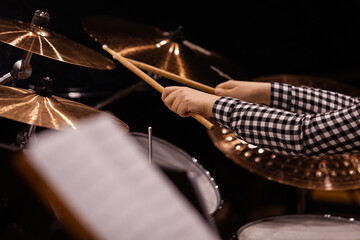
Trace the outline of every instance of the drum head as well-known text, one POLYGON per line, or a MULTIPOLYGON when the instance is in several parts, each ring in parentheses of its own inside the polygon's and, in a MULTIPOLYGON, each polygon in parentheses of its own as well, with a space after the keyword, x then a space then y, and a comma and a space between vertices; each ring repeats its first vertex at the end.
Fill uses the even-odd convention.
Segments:
MULTIPOLYGON (((210 216, 214 216, 220 207, 221 201, 220 195, 218 187, 208 171, 193 158, 185 152, 166 141, 156 137, 152 136, 152 162, 162 167, 163 167, 175 170, 181 170, 194 173, 195 182, 196 186, 199 190, 207 211, 210 216)), ((133 132, 131 134, 140 145, 144 153, 144 154, 148 155, 148 135, 141 133, 133 132)))
POLYGON ((243 226, 243 227, 238 230, 237 235, 237 240, 261 240, 265 239, 270 240, 324 240, 322 239, 331 240, 355 240, 360 239, 360 223, 353 219, 349 219, 327 215, 308 215, 290 215, 267 218, 252 222, 243 226))

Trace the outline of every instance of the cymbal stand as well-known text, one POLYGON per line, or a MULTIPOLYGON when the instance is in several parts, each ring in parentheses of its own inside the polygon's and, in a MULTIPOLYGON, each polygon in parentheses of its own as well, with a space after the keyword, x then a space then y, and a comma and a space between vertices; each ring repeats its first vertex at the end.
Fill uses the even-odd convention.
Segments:
POLYGON ((35 125, 28 125, 26 128, 19 132, 16 139, 17 140, 17 144, 21 150, 22 149, 23 149, 29 141, 31 137, 35 131, 36 127, 35 125))
MULTIPOLYGON (((94 108, 99 109, 103 108, 108 105, 123 97, 124 97, 130 94, 138 89, 146 86, 146 84, 144 81, 140 81, 136 83, 125 89, 118 91, 114 94, 106 99, 102 101, 97 103, 98 104, 93 105, 94 108)), ((161 76, 156 74, 152 74, 151 72, 148 72, 146 73, 154 79, 157 80, 161 78, 161 76)))
POLYGON ((34 131, 35 133, 36 126, 34 125, 27 125, 26 127, 18 132, 16 136, 16 140, 12 143, 11 144, 3 143, 0 142, 0 149, 4 149, 15 152, 23 150, 26 146, 26 145, 30 140, 31 138, 35 136, 34 131))
MULTIPOLYGON (((35 125, 28 125, 25 129, 19 132, 16 139, 17 140, 17 144, 22 150, 25 146, 29 141, 32 135, 34 134, 36 127, 35 125)), ((37 87, 35 88, 35 92, 39 95, 46 97, 51 97, 53 93, 51 87, 53 83, 53 80, 49 77, 43 77, 41 81, 42 85, 41 87, 37 87)))
MULTIPOLYGON (((25 52, 22 59, 15 62, 11 71, 0 78, 0 84, 5 84, 13 80, 22 79, 20 80, 26 79, 30 77, 32 73, 32 69, 30 64, 31 56, 32 58, 32 53, 28 51, 25 51, 25 52)), ((50 18, 48 13, 37 10, 34 15, 31 24, 32 27, 36 26, 43 27, 48 24, 50 18)))
POLYGON ((13 66, 12 70, 8 73, 4 75, 0 78, 0 84, 5 84, 13 80, 20 79, 22 80, 25 79, 29 78, 31 76, 32 70, 31 65, 29 64, 31 57, 32 53, 28 52, 27 51, 24 55, 23 59, 16 61, 13 66))
POLYGON ((106 99, 93 105, 94 108, 99 109, 100 109, 125 96, 128 95, 136 90, 141 87, 145 86, 146 83, 144 81, 140 81, 123 90, 118 91, 114 94, 106 99))
POLYGON ((308 192, 307 189, 299 188, 297 188, 297 196, 298 200, 297 205, 297 213, 300 214, 304 214, 306 209, 306 196, 308 192))

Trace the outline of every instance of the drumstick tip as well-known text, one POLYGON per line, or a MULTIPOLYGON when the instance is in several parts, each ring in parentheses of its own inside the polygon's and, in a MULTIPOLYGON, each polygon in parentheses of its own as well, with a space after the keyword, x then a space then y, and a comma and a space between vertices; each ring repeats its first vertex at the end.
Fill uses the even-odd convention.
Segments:
POLYGON ((109 48, 108 47, 105 43, 103 46, 102 44, 102 48, 105 50, 109 48))

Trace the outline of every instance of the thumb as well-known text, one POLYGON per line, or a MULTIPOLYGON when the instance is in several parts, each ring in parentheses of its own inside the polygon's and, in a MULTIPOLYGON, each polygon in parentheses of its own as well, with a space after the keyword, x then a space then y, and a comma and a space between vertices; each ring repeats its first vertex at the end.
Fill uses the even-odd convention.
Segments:
POLYGON ((226 90, 223 88, 218 87, 216 88, 215 89, 215 94, 219 96, 221 96, 225 94, 226 90))
POLYGON ((224 91, 224 89, 222 88, 217 87, 216 89, 215 87, 215 94, 219 96, 221 96, 221 95, 224 91))

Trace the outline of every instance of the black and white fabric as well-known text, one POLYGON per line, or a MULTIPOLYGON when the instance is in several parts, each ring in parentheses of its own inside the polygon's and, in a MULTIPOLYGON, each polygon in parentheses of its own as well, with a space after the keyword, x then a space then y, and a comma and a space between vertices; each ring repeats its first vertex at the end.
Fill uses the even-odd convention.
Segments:
POLYGON ((314 88, 298 87, 281 83, 271 83, 271 103, 269 107, 243 101, 238 99, 227 97, 222 97, 216 101, 212 109, 214 118, 223 126, 233 131, 237 136, 247 142, 263 148, 266 150, 290 156, 308 156, 338 154, 354 152, 359 152, 360 148, 360 99, 329 91, 314 88))

